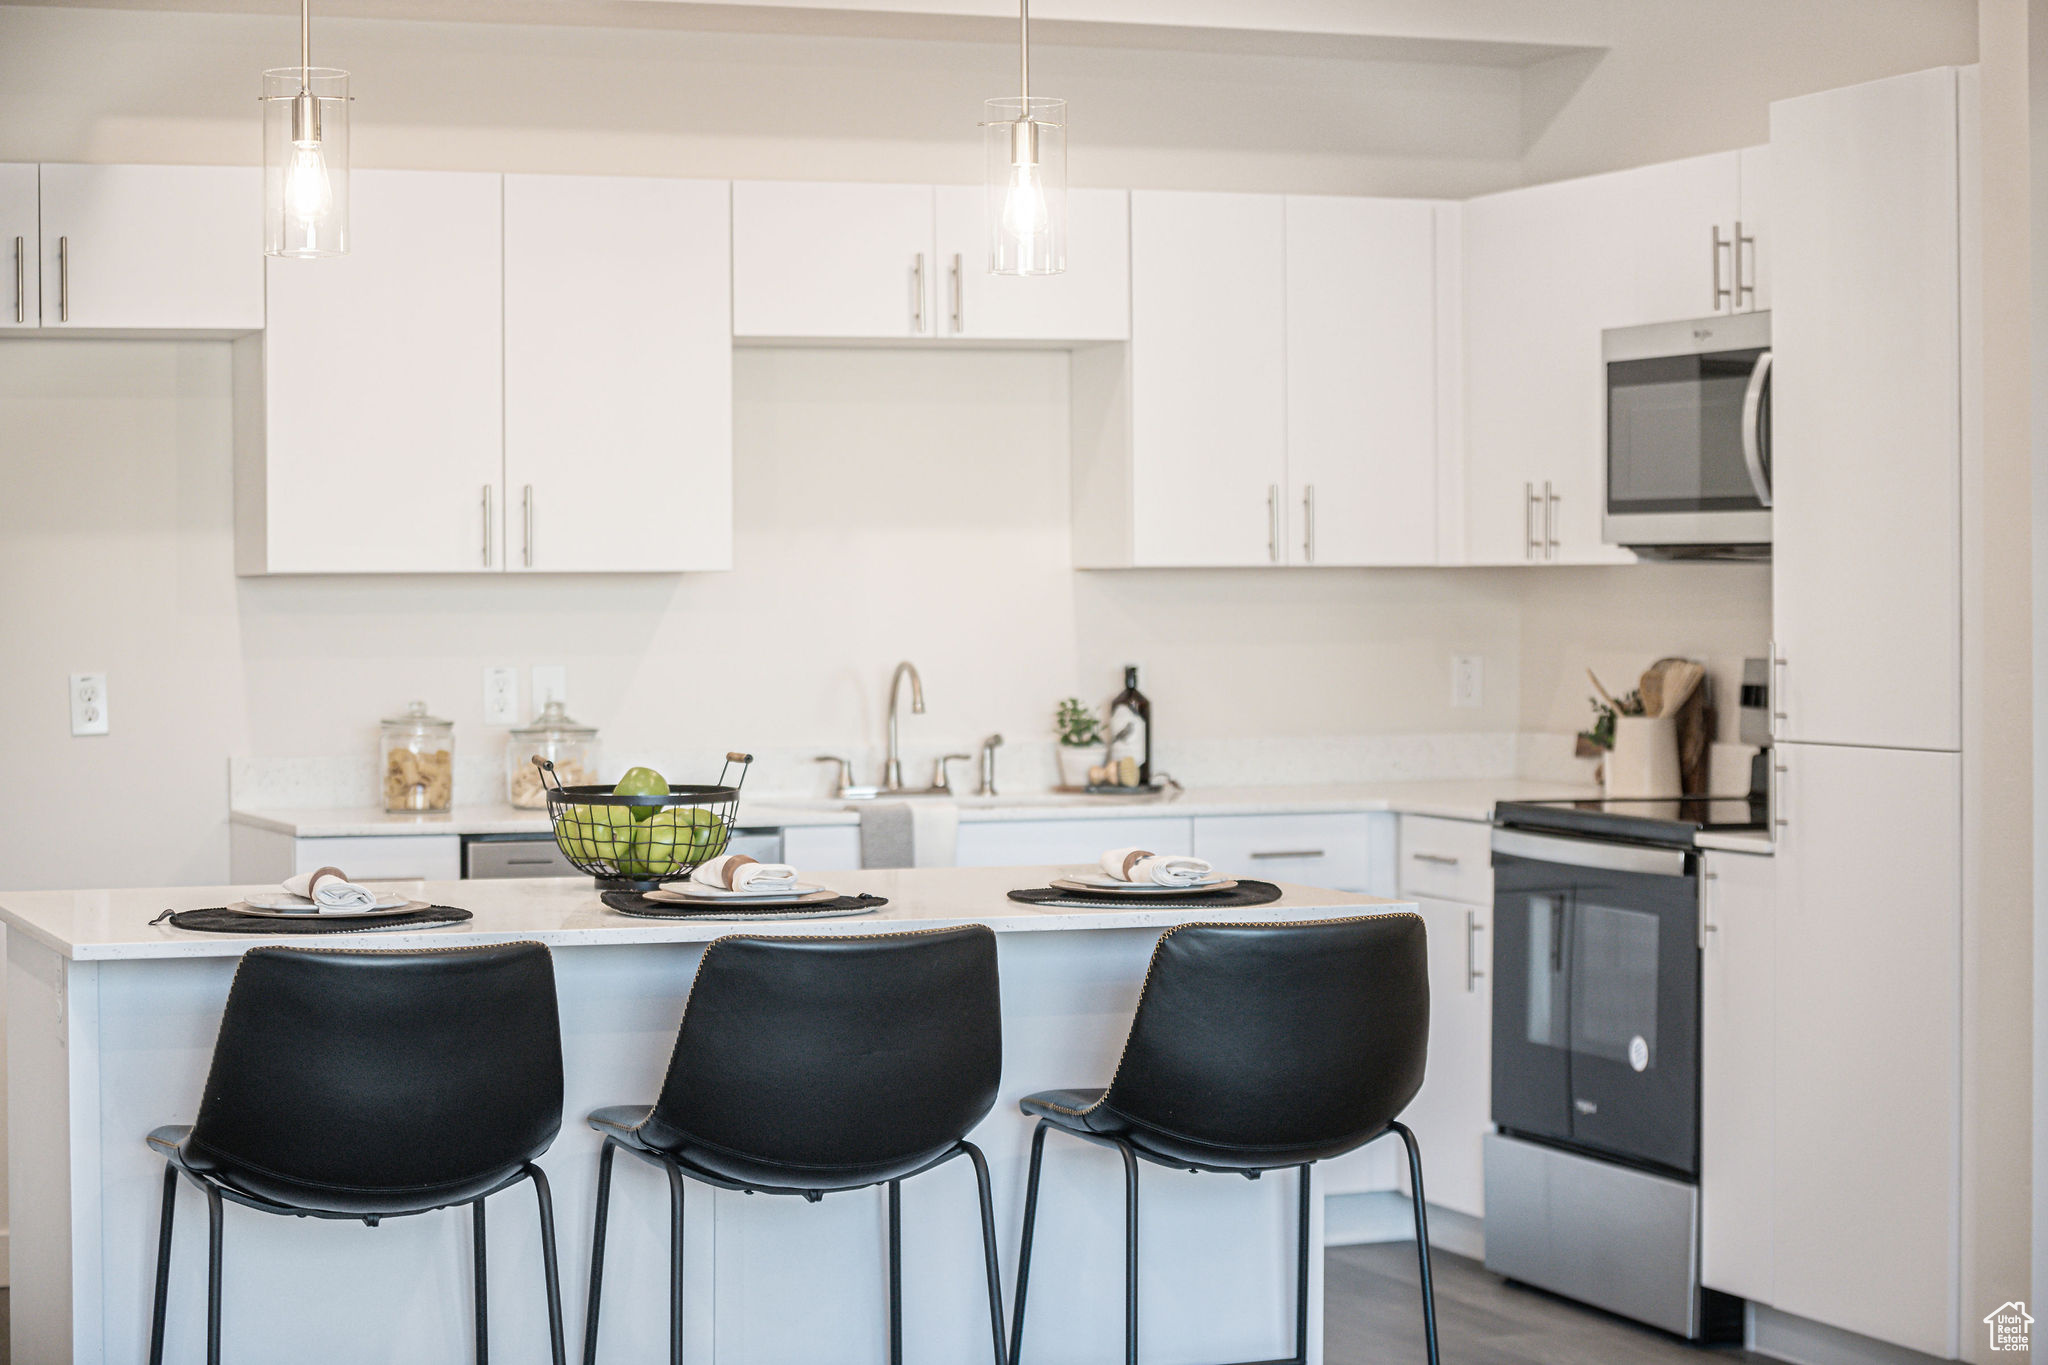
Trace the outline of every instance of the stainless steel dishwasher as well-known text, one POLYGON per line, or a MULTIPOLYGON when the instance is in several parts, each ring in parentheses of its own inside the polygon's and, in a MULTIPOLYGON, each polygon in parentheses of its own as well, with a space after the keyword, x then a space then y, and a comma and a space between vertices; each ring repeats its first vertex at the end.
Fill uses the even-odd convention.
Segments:
MULTIPOLYGON (((562 853, 550 832, 464 835, 463 840, 463 875, 465 879, 494 879, 581 876, 562 853)), ((745 828, 735 831, 726 851, 748 855, 762 862, 781 862, 783 843, 781 828, 745 828)))

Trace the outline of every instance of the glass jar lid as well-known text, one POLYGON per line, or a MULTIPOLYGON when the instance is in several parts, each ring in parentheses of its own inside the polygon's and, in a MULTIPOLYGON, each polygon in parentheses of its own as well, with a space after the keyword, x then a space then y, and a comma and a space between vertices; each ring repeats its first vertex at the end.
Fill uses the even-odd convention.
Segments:
POLYGON ((582 724, 568 717, 561 699, 551 699, 530 725, 511 729, 510 734, 521 739, 563 739, 588 740, 597 734, 597 728, 582 724))
POLYGON ((405 715, 385 718, 381 723, 387 731, 402 733, 423 734, 453 730, 453 722, 432 716, 423 700, 409 703, 405 715))

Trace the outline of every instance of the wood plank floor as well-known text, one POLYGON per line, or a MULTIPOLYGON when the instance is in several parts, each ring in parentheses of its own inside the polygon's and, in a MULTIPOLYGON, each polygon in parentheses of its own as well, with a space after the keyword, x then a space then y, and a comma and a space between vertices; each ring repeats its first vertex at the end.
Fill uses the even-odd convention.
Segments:
MULTIPOLYGON (((1694 1346, 1679 1339, 1540 1292, 1509 1285, 1474 1261, 1439 1251, 1432 1256, 1441 1359, 1451 1365, 1733 1365, 1767 1359, 1736 1348, 1694 1346)), ((1325 1365, 1418 1365, 1425 1360, 1416 1258, 1410 1242, 1333 1248, 1326 1255, 1325 1365)))

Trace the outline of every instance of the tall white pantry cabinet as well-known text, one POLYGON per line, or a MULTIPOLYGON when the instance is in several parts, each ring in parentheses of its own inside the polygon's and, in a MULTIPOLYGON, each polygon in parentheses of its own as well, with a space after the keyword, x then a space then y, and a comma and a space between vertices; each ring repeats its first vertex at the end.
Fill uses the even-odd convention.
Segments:
POLYGON ((1980 1308, 1961 1288, 1963 836, 1962 738, 1964 349, 1976 306, 1969 293, 1977 214, 1969 173, 1975 73, 1944 68, 1776 103, 1771 110, 1775 496, 1773 702, 1775 867, 1764 885, 1753 863, 1710 860, 1704 988, 1703 1129, 1704 1281, 1773 1309, 1941 1357, 1957 1356, 1980 1308), (1771 1001, 1767 1031, 1726 1004, 1771 1001))

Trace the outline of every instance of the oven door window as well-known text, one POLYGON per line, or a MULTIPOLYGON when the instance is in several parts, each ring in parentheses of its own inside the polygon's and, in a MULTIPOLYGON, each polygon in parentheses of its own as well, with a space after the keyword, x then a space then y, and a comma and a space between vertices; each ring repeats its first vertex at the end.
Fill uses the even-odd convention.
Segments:
MULTIPOLYGON (((1742 444, 1747 390, 1762 352, 1761 348, 1718 353, 1608 362, 1608 512, 1612 515, 1762 510, 1764 506, 1742 444)), ((1766 379, 1760 430, 1768 432, 1768 383, 1766 379)))

